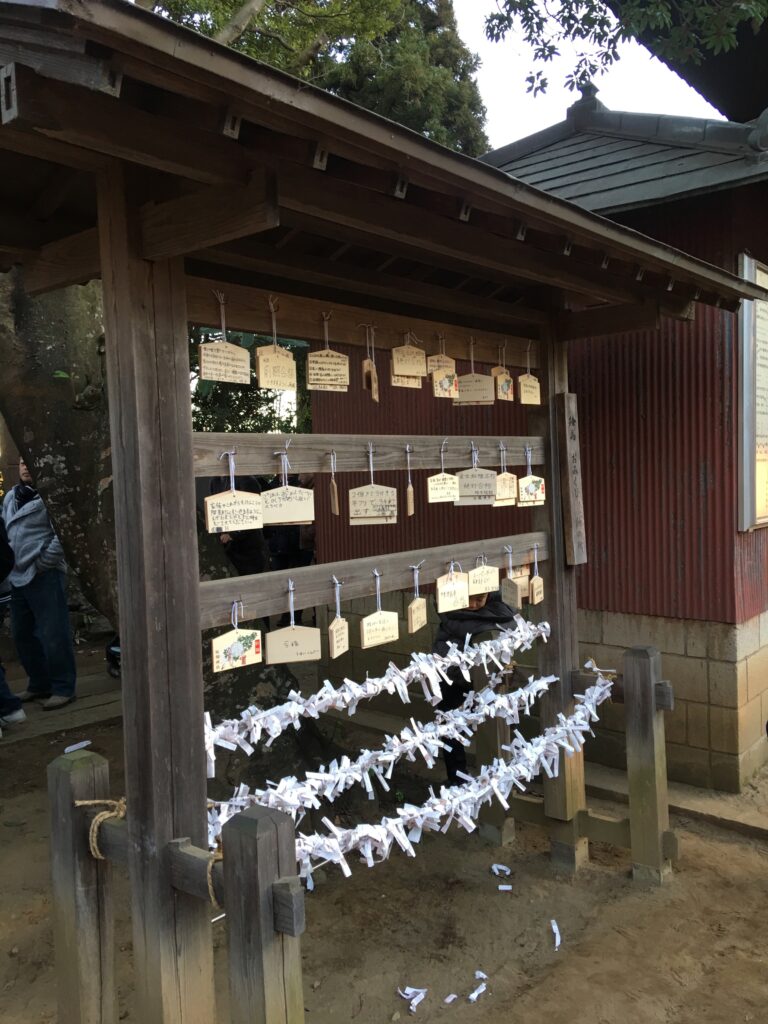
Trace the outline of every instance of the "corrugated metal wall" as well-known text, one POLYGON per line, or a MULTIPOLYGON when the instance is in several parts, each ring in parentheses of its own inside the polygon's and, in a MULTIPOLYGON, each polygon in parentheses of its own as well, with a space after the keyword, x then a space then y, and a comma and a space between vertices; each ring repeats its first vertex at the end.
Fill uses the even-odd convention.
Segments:
MULTIPOLYGON (((584 608, 728 622, 742 621, 768 608, 768 530, 740 535, 736 529, 737 485, 737 318, 733 315, 699 305, 694 324, 665 320, 661 329, 571 345, 571 387, 579 396, 585 504, 590 563, 579 571, 579 604, 584 608)), ((768 263, 768 186, 758 185, 625 214, 621 221, 649 235, 735 272, 738 252, 744 248, 768 263)), ((525 415, 519 406, 457 410, 423 393, 392 389, 384 382, 379 407, 355 387, 347 396, 313 395, 314 430, 325 433, 499 434, 525 432, 525 415)), ((401 518, 397 527, 352 528, 323 515, 318 522, 318 555, 323 562, 528 530, 527 515, 517 511, 456 509, 419 502, 414 519, 401 518)), ((379 482, 399 485, 403 499, 405 483, 402 474, 380 474, 379 482)), ((344 478, 344 485, 355 486, 366 481, 363 473, 358 479, 344 478)), ((319 493, 325 501, 327 480, 321 480, 319 493)), ((353 351, 353 373, 362 357, 353 351)))

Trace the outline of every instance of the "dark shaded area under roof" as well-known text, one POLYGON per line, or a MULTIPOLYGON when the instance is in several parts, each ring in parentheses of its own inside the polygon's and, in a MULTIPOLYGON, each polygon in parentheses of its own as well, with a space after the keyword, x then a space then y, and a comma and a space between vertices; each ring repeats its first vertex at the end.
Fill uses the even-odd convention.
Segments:
POLYGON ((581 98, 568 109, 566 120, 485 155, 482 160, 533 186, 595 212, 610 213, 768 178, 768 131, 763 117, 749 124, 673 116, 612 111, 598 100, 596 87, 584 87, 581 98))

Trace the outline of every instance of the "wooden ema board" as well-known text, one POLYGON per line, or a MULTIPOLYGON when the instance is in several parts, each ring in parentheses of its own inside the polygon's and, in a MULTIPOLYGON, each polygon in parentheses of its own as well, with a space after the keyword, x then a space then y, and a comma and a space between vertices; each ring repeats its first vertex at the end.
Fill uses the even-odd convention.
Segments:
POLYGON ((453 474, 441 473, 431 476, 427 480, 427 491, 428 503, 449 502, 454 502, 459 500, 459 481, 457 476, 453 474))
POLYGON ((351 526, 362 525, 392 524, 397 522, 397 488, 382 485, 370 484, 349 490, 348 494, 349 508, 349 521, 351 526))
POLYGON ((519 479, 518 484, 518 506, 542 506, 545 502, 545 482, 543 478, 531 475, 519 479))
POLYGON ((314 492, 310 489, 287 485, 263 492, 262 498, 263 504, 263 525, 308 525, 315 521, 314 492))
POLYGON ((263 389, 286 390, 296 390, 297 386, 296 371, 296 364, 292 353, 281 346, 269 345, 260 347, 256 351, 257 374, 259 387, 263 389))
POLYGON ((515 398, 514 379, 508 374, 506 370, 502 369, 495 377, 496 398, 500 401, 514 402, 515 398))
POLYGON ((204 343, 198 346, 199 366, 199 375, 201 380, 215 381, 228 383, 251 384, 251 365, 249 352, 240 346, 225 341, 204 343))
POLYGON ((527 372, 518 378, 519 398, 521 404, 534 405, 541 405, 541 395, 540 384, 537 378, 527 372))
POLYGON ((433 396, 437 398, 456 399, 459 392, 459 388, 458 377, 454 371, 450 370, 440 370, 431 374, 433 396))
POLYGON ((418 597, 413 599, 408 606, 407 611, 407 619, 408 633, 411 634, 416 632, 423 628, 427 623, 428 619, 427 604, 426 599, 422 597, 418 597))
POLYGON ((500 573, 498 567, 486 564, 477 566, 469 571, 468 576, 468 594, 471 596, 486 593, 493 593, 499 590, 500 582, 500 573))
POLYGON ((370 391, 372 399, 378 403, 379 401, 379 385, 378 372, 374 361, 369 358, 365 358, 362 364, 362 374, 363 388, 370 391))
POLYGON ((349 629, 347 620, 341 617, 335 617, 330 624, 328 629, 329 643, 329 655, 332 660, 347 652, 349 648, 349 629))
POLYGON ((414 345, 404 345, 391 349, 392 369, 393 375, 422 378, 427 375, 427 360, 424 351, 414 345))
POLYGON ((544 599, 544 590, 543 579, 538 575, 533 575, 529 581, 529 593, 528 597, 530 605, 534 605, 542 603, 544 599))
POLYGON ((458 377, 458 392, 454 399, 455 405, 493 405, 495 400, 495 392, 494 379, 490 375, 471 373, 458 377))
POLYGON ((329 349, 322 349, 318 351, 309 353, 307 357, 307 389, 311 390, 331 392, 348 392, 350 378, 349 359, 345 354, 329 349))
POLYGON ((469 603, 468 574, 459 571, 455 571, 439 577, 436 581, 436 600, 438 613, 443 613, 466 608, 469 603))
POLYGON ((456 474, 459 482, 459 498, 453 504, 457 506, 493 505, 496 499, 496 479, 497 475, 494 470, 478 468, 466 469, 456 474))
POLYGON ((395 374, 394 367, 391 363, 390 370, 390 386, 413 389, 422 389, 422 378, 418 376, 412 376, 400 374, 395 374))
POLYGON ((262 496, 251 492, 232 490, 228 490, 219 494, 206 496, 204 500, 204 510, 206 530, 210 533, 226 533, 254 529, 261 529, 264 525, 262 496))
POLYGON ((493 504, 494 507, 506 507, 513 506, 517 503, 518 487, 517 475, 504 472, 496 475, 496 499, 493 504))
POLYGON ((525 599, 524 588, 522 580, 506 577, 501 581, 501 595, 503 602, 516 611, 521 610, 525 599))
POLYGON ((426 362, 427 374, 433 374, 445 371, 455 374, 456 366, 456 362, 454 358, 443 354, 435 354, 427 357, 426 362))
POLYGON ((319 628, 293 625, 266 634, 266 664, 277 664, 321 660, 321 634, 319 628))
POLYGON ((361 619, 360 624, 360 643, 362 648, 365 649, 399 640, 399 622, 397 613, 388 611, 377 611, 361 619))
POLYGON ((211 642, 212 668, 214 672, 219 672, 239 668, 262 662, 262 641, 261 632, 257 630, 247 630, 239 628, 213 638, 211 642))

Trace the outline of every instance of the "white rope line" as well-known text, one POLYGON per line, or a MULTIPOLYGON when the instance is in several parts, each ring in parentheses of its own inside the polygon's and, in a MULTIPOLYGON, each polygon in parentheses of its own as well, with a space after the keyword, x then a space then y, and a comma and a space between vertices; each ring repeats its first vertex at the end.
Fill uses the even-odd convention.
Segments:
POLYGON ((577 706, 569 717, 558 714, 558 723, 529 742, 516 730, 512 743, 502 748, 512 755, 509 762, 496 758, 491 765, 481 767, 476 778, 459 773, 466 781, 462 786, 442 787, 438 796, 433 794, 421 807, 407 804, 397 810, 397 817, 384 817, 379 824, 363 824, 347 829, 339 829, 326 817, 322 821, 329 830, 327 834, 297 834, 296 849, 300 875, 307 878, 308 887, 312 887, 313 860, 338 864, 347 877, 352 873, 346 859, 351 853, 358 853, 362 861, 370 867, 387 859, 393 848, 398 845, 408 856, 415 856, 413 844, 419 842, 425 831, 446 831, 454 821, 471 833, 481 807, 496 798, 506 810, 513 786, 524 792, 525 785, 543 771, 551 779, 558 774, 561 748, 569 757, 583 748, 586 733, 591 733, 591 723, 598 721, 597 708, 610 694, 612 683, 597 669, 596 681, 584 694, 576 696, 577 706))
POLYGON ((513 659, 515 652, 529 649, 538 637, 546 642, 550 634, 549 623, 528 623, 518 614, 513 628, 500 628, 500 635, 494 639, 471 644, 468 636, 463 648, 452 642, 446 654, 414 653, 409 664, 401 669, 391 663, 384 676, 359 683, 347 679, 335 689, 327 679, 315 694, 306 697, 292 690, 287 701, 270 709, 261 709, 253 705, 242 711, 239 719, 230 719, 213 726, 208 711, 204 720, 205 743, 208 766, 208 777, 213 777, 215 769, 216 745, 231 750, 242 749, 249 757, 265 735, 267 747, 289 727, 299 728, 302 718, 317 718, 331 709, 342 710, 353 716, 360 701, 374 698, 383 693, 397 694, 403 703, 410 703, 409 687, 416 682, 421 683, 425 697, 433 706, 442 699, 441 682, 450 685, 449 671, 457 668, 468 682, 471 668, 482 666, 488 675, 493 665, 501 672, 513 659))
POLYGON ((468 746, 475 731, 487 718, 498 718, 510 725, 519 725, 521 712, 529 716, 533 702, 556 680, 555 676, 529 680, 528 684, 510 693, 494 693, 503 678, 495 673, 482 691, 469 693, 462 707, 437 713, 434 721, 424 724, 411 719, 411 725, 403 728, 398 736, 388 736, 379 750, 363 750, 354 762, 347 756, 307 774, 302 782, 289 775, 270 787, 252 792, 243 784, 229 801, 213 801, 209 803, 209 841, 213 844, 227 820, 246 807, 254 805, 266 806, 289 814, 300 822, 308 808, 320 808, 320 800, 334 801, 338 795, 358 784, 364 784, 370 799, 375 797, 370 773, 375 775, 384 790, 388 791, 395 764, 403 758, 414 762, 419 753, 431 769, 442 749, 456 743, 468 746))

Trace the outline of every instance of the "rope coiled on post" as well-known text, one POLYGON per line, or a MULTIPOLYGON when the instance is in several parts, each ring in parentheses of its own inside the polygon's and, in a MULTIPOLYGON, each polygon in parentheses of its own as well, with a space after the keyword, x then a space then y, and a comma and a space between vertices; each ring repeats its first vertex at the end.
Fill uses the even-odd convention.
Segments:
POLYGON ((99 806, 106 808, 94 816, 89 827, 89 847, 91 855, 98 860, 106 860, 99 847, 98 841, 99 829, 104 822, 110 819, 122 820, 126 818, 127 805, 125 797, 115 800, 107 799, 75 800, 75 807, 99 806))

